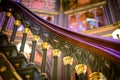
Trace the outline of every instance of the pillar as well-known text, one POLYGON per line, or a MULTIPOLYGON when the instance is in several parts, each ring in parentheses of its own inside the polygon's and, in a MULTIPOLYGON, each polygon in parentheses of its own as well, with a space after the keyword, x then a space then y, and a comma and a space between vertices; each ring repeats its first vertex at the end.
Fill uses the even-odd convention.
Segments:
POLYGON ((5 20, 5 12, 1 12, 0 17, 0 27, 1 29, 5 20))
POLYGON ((64 21, 63 19, 64 23, 64 26, 62 26, 68 28, 68 15, 66 14, 64 14, 64 21))
POLYGON ((21 53, 24 52, 24 48, 27 36, 27 35, 30 31, 29 28, 24 28, 24 30, 22 40, 20 49, 19 53, 20 51, 21 53))
POLYGON ((75 69, 78 76, 79 80, 87 80, 85 78, 87 70, 87 66, 83 64, 79 64, 75 66, 75 69))
POLYGON ((58 25, 62 27, 64 27, 64 13, 63 12, 59 12, 58 19, 58 25))
POLYGON ((107 80, 103 74, 99 72, 94 72, 89 75, 89 80, 107 80))
POLYGON ((53 67, 52 80, 58 80, 57 76, 58 78, 58 58, 60 55, 60 51, 58 49, 54 49, 53 51, 52 49, 53 61, 54 59, 53 67))
POLYGON ((19 20, 15 20, 15 21, 12 33, 10 40, 10 42, 14 42, 14 41, 18 27, 20 27, 21 23, 19 20))
POLYGON ((31 64, 33 64, 35 55, 35 52, 38 39, 39 41, 39 36, 35 35, 33 35, 32 44, 32 49, 29 62, 31 64))
POLYGON ((116 21, 119 21, 120 19, 120 15, 119 17, 120 11, 119 6, 117 0, 113 0, 111 1, 114 12, 115 13, 116 21))
POLYGON ((114 7, 113 2, 112 0, 109 0, 107 5, 109 9, 110 13, 107 14, 111 14, 112 22, 113 23, 117 21, 116 18, 116 16, 114 15, 116 15, 114 11, 114 9, 113 5, 114 7))
POLYGON ((98 28, 99 27, 98 22, 99 20, 97 16, 96 9, 94 10, 93 11, 96 22, 96 26, 94 27, 98 28))
POLYGON ((12 15, 11 11, 10 11, 6 12, 6 14, 5 21, 1 30, 1 31, 5 31, 9 20, 12 15))
POLYGON ((67 56, 63 58, 63 60, 65 67, 65 80, 71 80, 71 74, 70 67, 72 64, 73 60, 74 59, 69 56, 67 56))
POLYGON ((42 62, 41 68, 41 72, 44 73, 46 72, 46 64, 47 52, 48 43, 47 42, 43 42, 41 46, 42 48, 43 53, 42 62))

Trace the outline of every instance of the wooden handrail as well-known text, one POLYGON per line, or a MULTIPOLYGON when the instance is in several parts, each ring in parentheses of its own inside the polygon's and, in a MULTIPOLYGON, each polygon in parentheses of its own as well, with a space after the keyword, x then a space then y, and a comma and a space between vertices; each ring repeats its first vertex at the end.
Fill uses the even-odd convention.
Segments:
POLYGON ((57 35, 63 39, 69 42, 78 46, 86 49, 94 53, 106 58, 118 63, 120 63, 120 40, 113 39, 109 38, 104 38, 96 36, 83 34, 84 33, 78 33, 68 30, 67 29, 51 23, 39 17, 25 7, 21 4, 10 1, 9 3, 13 9, 13 10, 17 10, 21 11, 21 13, 27 17, 27 18, 33 22, 46 30, 51 32, 57 35))

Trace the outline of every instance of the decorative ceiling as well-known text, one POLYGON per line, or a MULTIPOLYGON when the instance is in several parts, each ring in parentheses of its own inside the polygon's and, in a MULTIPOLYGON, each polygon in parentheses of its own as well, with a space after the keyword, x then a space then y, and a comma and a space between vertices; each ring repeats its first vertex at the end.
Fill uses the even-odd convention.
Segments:
POLYGON ((95 3, 98 3, 102 1, 106 1, 104 0, 63 0, 62 6, 63 4, 63 9, 64 11, 71 10, 85 6, 95 3))

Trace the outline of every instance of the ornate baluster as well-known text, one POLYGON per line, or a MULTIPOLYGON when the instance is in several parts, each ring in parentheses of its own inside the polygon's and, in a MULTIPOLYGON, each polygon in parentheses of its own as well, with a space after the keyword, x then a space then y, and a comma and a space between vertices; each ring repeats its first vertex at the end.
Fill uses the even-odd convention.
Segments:
POLYGON ((29 62, 31 64, 33 64, 34 61, 35 51, 37 43, 38 39, 39 41, 39 36, 35 35, 33 35, 32 44, 32 49, 29 62))
POLYGON ((75 66, 75 69, 77 74, 79 78, 79 80, 85 80, 85 75, 87 70, 87 66, 83 64, 79 64, 75 66))
POLYGON ((43 42, 41 46, 42 47, 43 55, 42 59, 41 72, 44 73, 45 73, 46 69, 46 63, 47 51, 48 43, 47 42, 43 42))
POLYGON ((22 40, 20 50, 21 53, 24 52, 24 48, 27 36, 27 35, 30 31, 29 28, 24 28, 24 30, 22 40))
POLYGON ((10 42, 14 42, 14 41, 18 27, 20 27, 21 23, 20 20, 15 20, 15 21, 12 34, 10 40, 10 42))
POLYGON ((71 78, 70 64, 71 66, 73 61, 73 60, 74 59, 69 56, 67 56, 63 58, 63 60, 65 67, 65 80, 70 80, 71 78))
POLYGON ((99 72, 94 72, 89 75, 89 80, 107 80, 103 74, 99 72))
POLYGON ((58 49, 54 49, 53 51, 52 49, 53 60, 54 58, 53 69, 53 73, 52 76, 53 74, 52 80, 59 80, 57 79, 58 71, 58 58, 60 55, 60 51, 58 49))
POLYGON ((48 80, 46 72, 46 64, 47 52, 48 43, 47 42, 43 42, 41 45, 43 53, 42 61, 41 68, 40 80, 48 80))
POLYGON ((1 30, 1 31, 5 31, 6 27, 11 16, 12 16, 11 10, 10 8, 8 12, 6 12, 6 14, 5 21, 1 30))

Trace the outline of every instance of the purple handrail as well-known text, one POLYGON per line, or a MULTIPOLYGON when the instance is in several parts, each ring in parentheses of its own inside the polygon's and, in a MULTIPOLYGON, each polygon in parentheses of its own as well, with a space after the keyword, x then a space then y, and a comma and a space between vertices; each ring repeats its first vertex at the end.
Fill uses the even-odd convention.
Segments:
POLYGON ((48 31, 49 31, 57 35, 63 39, 69 42, 71 42, 71 43, 83 48, 84 48, 96 54, 111 60, 116 63, 120 63, 120 40, 113 39, 109 38, 104 38, 96 36, 84 34, 82 33, 78 33, 68 30, 57 25, 51 23, 39 17, 32 12, 22 5, 22 4, 10 1, 9 4, 11 4, 11 8, 12 6, 13 10, 17 10, 21 11, 21 15, 22 14, 28 18, 30 20, 48 31))

